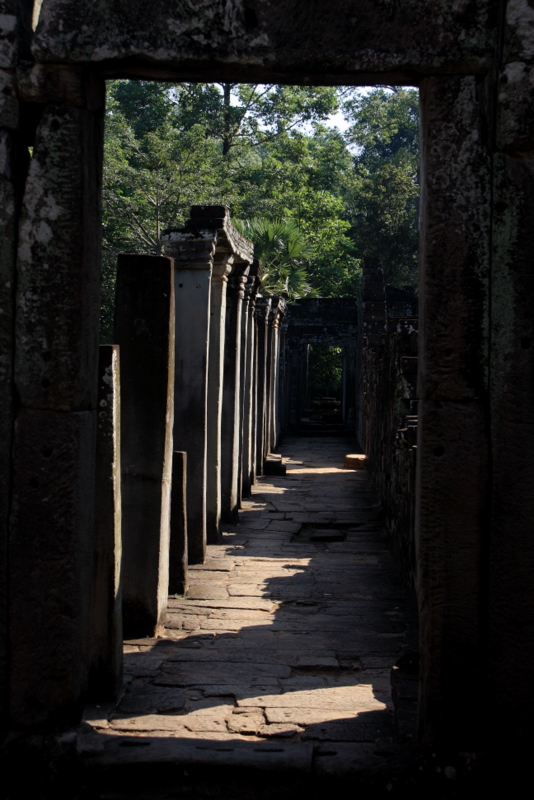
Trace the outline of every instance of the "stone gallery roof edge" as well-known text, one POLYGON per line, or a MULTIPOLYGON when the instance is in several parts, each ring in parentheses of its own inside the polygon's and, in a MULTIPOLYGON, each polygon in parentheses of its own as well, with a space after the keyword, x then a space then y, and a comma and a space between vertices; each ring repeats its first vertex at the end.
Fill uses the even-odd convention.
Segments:
POLYGON ((138 0, 95 0, 90 5, 74 0, 43 0, 32 50, 36 61, 46 63, 118 62, 127 59, 135 65, 150 61, 152 65, 203 65, 207 74, 216 67, 235 64, 253 72, 294 70, 312 75, 392 72, 401 80, 411 73, 435 71, 481 72, 488 68, 495 45, 497 0, 458 0, 452 5, 449 0, 405 0, 378 3, 374 0, 319 0, 313 4, 299 0, 257 0, 246 4, 241 0, 204 0, 194 5, 178 0, 154 0, 150 3, 138 0))
POLYGON ((224 206, 192 206, 190 218, 184 228, 171 228, 162 232, 162 240, 169 249, 169 253, 173 250, 179 251, 186 242, 189 249, 193 242, 213 239, 219 251, 227 249, 240 261, 246 264, 252 264, 254 257, 254 244, 240 233, 231 223, 229 209, 224 206))

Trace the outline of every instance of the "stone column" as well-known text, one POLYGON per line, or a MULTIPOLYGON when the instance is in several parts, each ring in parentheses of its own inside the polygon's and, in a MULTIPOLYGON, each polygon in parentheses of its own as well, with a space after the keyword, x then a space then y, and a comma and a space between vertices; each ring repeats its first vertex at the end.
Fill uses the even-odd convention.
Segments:
POLYGON ((166 252, 174 258, 175 274, 176 342, 174 428, 174 448, 187 452, 187 512, 188 558, 189 564, 198 564, 204 561, 206 549, 206 485, 208 350, 211 280, 216 238, 216 232, 187 231, 167 231, 163 236, 166 252))
POLYGON ((221 434, 223 399, 224 367, 226 327, 226 299, 228 278, 233 266, 233 256, 225 253, 223 258, 216 259, 212 273, 209 341, 208 398, 207 429, 207 511, 206 515, 207 533, 207 542, 216 543, 219 537, 221 514, 221 434))
POLYGON ((279 428, 279 396, 280 338, 280 328, 286 306, 285 301, 282 297, 277 297, 273 303, 271 315, 272 320, 271 327, 271 336, 272 340, 270 364, 270 390, 269 395, 270 399, 269 428, 269 451, 274 452, 277 448, 279 428))
POLYGON ((101 345, 100 350, 99 368, 96 461, 95 524, 94 565, 92 586, 89 696, 95 700, 111 700, 116 698, 122 685, 122 672, 123 660, 121 563, 122 563, 121 506, 120 399, 120 370, 119 349, 118 345, 101 345))
POLYGON ((119 255, 118 263, 115 314, 115 338, 121 349, 121 430, 123 530, 123 593, 124 631, 127 638, 156 635, 165 622, 168 590, 170 498, 171 492, 174 370, 174 274, 172 259, 156 256, 119 255))
POLYGON ((251 374, 252 384, 251 388, 250 411, 251 424, 250 431, 250 482, 252 487, 256 482, 256 468, 257 460, 256 456, 257 448, 257 425, 258 421, 257 408, 258 386, 258 321, 256 315, 256 297, 253 306, 251 306, 251 324, 253 332, 253 337, 251 343, 251 357, 252 367, 251 374))
POLYGON ((227 318, 227 332, 225 346, 224 373, 223 408, 221 439, 222 455, 221 486, 221 517, 225 522, 237 522, 238 503, 239 453, 240 453, 239 440, 241 433, 240 427, 241 329, 242 306, 244 295, 244 288, 250 266, 247 262, 240 262, 230 280, 229 303, 227 318))
POLYGON ((257 336, 258 343, 257 352, 257 381, 256 404, 256 476, 263 476, 263 463, 265 452, 265 423, 267 395, 267 367, 268 333, 269 315, 272 301, 270 297, 258 297, 256 304, 257 336))
POLYGON ((530 5, 508 3, 506 41, 500 73, 492 87, 497 109, 495 137, 492 232, 493 254, 491 280, 491 340, 490 383, 492 462, 491 550, 489 569, 490 596, 488 630, 489 692, 498 680, 500 690, 488 707, 487 730, 489 741, 496 743, 499 753, 506 749, 527 764, 534 702, 532 667, 534 663, 534 542, 532 534, 534 514, 534 469, 533 465, 534 429, 532 414, 534 403, 534 274, 532 267, 534 240, 534 108, 532 93, 534 74, 534 55, 528 41, 532 11, 530 5))
POLYGON ((276 309, 278 298, 273 296, 267 320, 266 330, 265 355, 266 362, 265 373, 265 396, 264 427, 263 455, 264 460, 271 449, 272 400, 273 357, 273 341, 274 337, 273 322, 276 313, 276 309))
POLYGON ((170 543, 169 554, 169 594, 177 594, 182 595, 186 593, 188 586, 187 527, 187 454, 183 451, 174 451, 173 456, 172 487, 171 496, 170 543))
POLYGON ((420 729, 423 743, 433 746, 450 746, 466 750, 477 748, 487 695, 481 688, 481 676, 485 672, 484 631, 480 616, 483 602, 482 565, 488 556, 483 537, 489 525, 488 482, 488 301, 490 193, 490 169, 476 77, 442 77, 423 79, 421 86, 423 175, 422 184, 420 303, 421 344, 418 376, 420 404, 418 433, 416 537, 421 650, 420 729))
MULTIPOLYGON (((94 494, 100 267, 100 203, 103 133, 104 81, 84 85, 79 70, 59 68, 70 91, 55 96, 53 77, 59 70, 52 66, 46 74, 48 82, 34 109, 38 123, 20 209, 15 334, 15 382, 18 398, 15 426, 9 555, 9 610, 10 708, 12 728, 67 725, 80 715, 87 688, 89 626, 94 530, 94 494)), ((9 187, 4 186, 9 201, 2 211, 5 221, 10 216, 9 187)), ((31 89, 39 94, 37 82, 31 89)))
POLYGON ((259 262, 255 260, 250 271, 245 292, 247 322, 246 327, 246 347, 244 347, 244 378, 243 406, 242 441, 241 475, 241 492, 243 497, 250 496, 252 484, 254 480, 253 465, 254 415, 254 400, 256 364, 255 352, 256 346, 256 329, 254 313, 256 295, 261 279, 259 262))

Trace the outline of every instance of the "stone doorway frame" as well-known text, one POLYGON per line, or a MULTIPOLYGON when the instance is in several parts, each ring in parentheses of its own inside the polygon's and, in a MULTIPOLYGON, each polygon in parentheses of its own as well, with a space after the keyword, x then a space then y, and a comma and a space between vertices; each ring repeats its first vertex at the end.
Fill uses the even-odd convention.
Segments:
MULTIPOLYGON (((529 673, 534 662, 534 643, 524 641, 520 631, 532 624, 534 555, 526 498, 534 498, 534 476, 526 454, 533 439, 529 415, 533 397, 522 376, 532 374, 532 282, 530 265, 534 187, 532 175, 532 106, 529 99, 530 51, 526 48, 521 14, 496 14, 493 2, 483 3, 469 20, 440 0, 430 5, 429 15, 418 18, 410 5, 406 23, 370 2, 359 6, 356 37, 349 45, 335 13, 346 20, 341 1, 318 6, 315 24, 294 7, 300 28, 288 26, 296 42, 292 52, 277 17, 264 23, 267 3, 229 3, 219 30, 198 12, 207 32, 183 45, 180 57, 168 49, 169 28, 154 28, 141 39, 117 46, 113 23, 107 31, 94 22, 92 50, 73 5, 45 0, 33 49, 35 63, 17 62, 16 43, 5 58, 7 86, 18 92, 23 128, 37 130, 30 170, 20 152, 2 187, 13 210, 5 225, 7 262, 13 266, 18 251, 14 321, 14 390, 9 388, 6 462, 14 467, 2 520, 9 518, 9 576, 10 648, 1 661, 10 684, 12 721, 21 727, 61 723, 77 715, 87 682, 83 666, 88 583, 85 564, 91 539, 90 515, 97 373, 100 188, 104 77, 208 81, 222 78, 262 82, 356 85, 401 84, 420 85, 422 116, 422 169, 417 546, 422 671, 419 730, 424 744, 478 750, 499 730, 528 735, 534 700, 529 673), (56 598, 43 603, 48 588, 66 570, 62 600, 70 611, 58 621, 56 598), (55 514, 41 518, 43 537, 33 535, 42 505, 36 489, 52 498, 55 514), (504 674, 506 684, 488 711, 485 700, 493 681, 504 674), (49 477, 46 486, 33 484, 39 464, 49 477), (62 560, 51 558, 48 540, 59 542, 62 560), (58 321, 52 342, 47 339, 52 311, 58 321), (28 590, 28 565, 35 569, 34 589, 28 590), (73 47, 66 42, 69 29, 80 32, 73 47), (328 46, 311 50, 319 31, 328 46), (44 706, 35 681, 48 685, 44 706), (57 444, 57 459, 48 455, 48 440, 57 444), (253 42, 269 51, 254 59, 253 42), (404 59, 391 54, 399 40, 404 59)), ((14 117, 6 122, 7 140, 15 138, 19 123, 14 117)), ((126 30, 137 31, 135 16, 122 19, 126 30)))

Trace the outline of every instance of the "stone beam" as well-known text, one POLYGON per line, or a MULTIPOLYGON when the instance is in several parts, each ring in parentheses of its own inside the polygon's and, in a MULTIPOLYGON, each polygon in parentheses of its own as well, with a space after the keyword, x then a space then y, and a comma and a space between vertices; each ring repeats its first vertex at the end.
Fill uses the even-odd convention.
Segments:
POLYGON ((386 83, 391 80, 416 80, 418 74, 433 72, 483 72, 489 64, 495 44, 495 2, 487 0, 474 4, 466 0, 452 4, 447 0, 435 0, 431 3, 409 0, 395 4, 377 3, 373 0, 334 0, 307 5, 297 0, 255 0, 246 4, 238 0, 213 0, 193 5, 164 0, 156 4, 139 4, 124 6, 104 0, 98 0, 89 7, 74 0, 43 0, 39 22, 32 48, 35 61, 45 63, 103 63, 113 75, 120 74, 121 64, 144 77, 163 76, 180 80, 188 70, 191 79, 227 79, 238 70, 253 80, 269 72, 270 80, 284 79, 291 83, 320 78, 320 82, 351 83, 351 77, 360 75, 370 81, 386 83))

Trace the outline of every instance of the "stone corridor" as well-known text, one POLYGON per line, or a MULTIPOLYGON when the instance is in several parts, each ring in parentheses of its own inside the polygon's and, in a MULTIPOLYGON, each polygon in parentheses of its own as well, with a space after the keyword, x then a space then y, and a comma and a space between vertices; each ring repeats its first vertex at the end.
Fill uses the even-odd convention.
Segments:
POLYGON ((287 463, 287 475, 261 477, 240 511, 238 525, 225 525, 222 545, 209 545, 206 563, 190 569, 190 587, 185 597, 172 596, 163 638, 131 640, 125 644, 126 688, 118 705, 88 708, 77 738, 87 764, 101 767, 135 763, 210 766, 233 766, 304 772, 327 776, 387 771, 387 764, 395 762, 394 727, 390 671, 408 643, 404 592, 389 554, 380 515, 368 491, 366 472, 341 468, 352 444, 344 438, 286 438, 282 451, 287 463))

